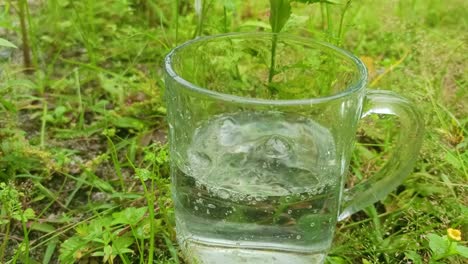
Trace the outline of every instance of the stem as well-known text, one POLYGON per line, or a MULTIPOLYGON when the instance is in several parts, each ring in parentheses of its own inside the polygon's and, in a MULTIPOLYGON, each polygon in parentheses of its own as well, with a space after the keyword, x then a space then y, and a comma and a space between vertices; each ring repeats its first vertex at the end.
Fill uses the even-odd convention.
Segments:
POLYGON ((338 45, 341 45, 342 41, 343 29, 344 18, 345 14, 350 6, 352 1, 353 0, 348 0, 341 14, 340 23, 339 22, 338 37, 338 45))
MULTIPOLYGON (((96 61, 94 48, 93 44, 89 41, 89 36, 85 34, 87 31, 89 32, 92 30, 87 30, 84 27, 84 24, 82 19, 80 15, 81 14, 76 7, 73 2, 74 1, 70 1, 70 5, 76 16, 76 23, 78 31, 79 34, 82 39, 84 45, 89 57, 89 59, 92 65, 96 65, 96 61)), ((92 20, 93 15, 90 15, 91 11, 90 13, 89 8, 87 14, 83 14, 88 16, 84 18, 87 19, 87 23, 89 23, 93 25, 92 20)), ((95 34, 92 36, 95 37, 95 34)), ((94 33, 96 32, 91 32, 94 33)))
POLYGON ((327 27, 326 17, 325 4, 324 2, 320 2, 321 15, 322 23, 322 30, 325 31, 327 27))
POLYGON ((203 31, 204 20, 205 18, 205 14, 210 8, 213 3, 213 0, 212 0, 208 2, 204 1, 202 3, 201 13, 199 14, 197 26, 195 33, 193 37, 194 38, 202 35, 203 31))
POLYGON ((32 60, 33 70, 38 68, 38 56, 39 52, 38 51, 38 47, 35 36, 32 32, 36 32, 33 26, 35 25, 32 22, 30 11, 28 3, 28 0, 26 0, 25 10, 27 26, 29 39, 30 45, 30 50, 32 54, 32 60))
POLYGON ((23 46, 22 44, 23 58, 24 65, 26 69, 26 71, 25 72, 29 74, 33 72, 32 61, 31 62, 30 49, 30 44, 28 36, 28 32, 26 24, 26 15, 25 6, 27 5, 27 1, 25 0, 20 0, 19 3, 19 14, 21 31, 23 46))
POLYGON ((116 148, 113 142, 109 136, 106 136, 108 141, 108 148, 110 148, 111 159, 112 159, 115 169, 117 176, 118 174, 120 184, 122 191, 126 191, 125 190, 124 180, 121 167, 119 162, 116 148))
POLYGON ((224 26, 223 30, 225 34, 226 33, 228 32, 227 25, 227 12, 226 7, 223 7, 223 15, 224 13, 223 22, 224 26))
POLYGON ((79 117, 78 125, 79 129, 83 129, 84 125, 84 115, 82 99, 81 92, 80 82, 79 77, 79 73, 77 68, 75 68, 74 73, 75 81, 77 92, 77 94, 79 105, 78 107, 79 117))
POLYGON ((45 146, 45 138, 46 128, 47 118, 48 106, 47 101, 48 100, 44 99, 44 104, 43 108, 42 119, 40 135, 40 146, 43 147, 45 146))
POLYGON ((195 38, 201 34, 203 23, 203 15, 204 11, 205 1, 203 1, 201 5, 202 5, 200 12, 201 13, 197 13, 198 19, 196 29, 194 33, 193 39, 194 38, 195 38))
MULTIPOLYGON (((140 260, 139 264, 144 264, 144 252, 141 247, 139 247, 140 259, 140 260)), ((139 244, 143 245, 144 247, 144 239, 141 239, 139 244)))
POLYGON ((329 4, 325 4, 326 11, 327 23, 327 29, 330 40, 334 42, 333 29, 333 24, 331 14, 330 6, 329 4))
MULTIPOLYGON (((369 217, 371 217, 374 225, 374 231, 375 239, 379 242, 377 243, 382 243, 383 241, 383 236, 381 231, 382 229, 382 227, 380 219, 374 205, 371 205, 365 210, 369 217)), ((386 263, 390 263, 389 262, 388 256, 384 253, 384 257, 386 261, 386 263)))
POLYGON ((22 225, 24 236, 23 242, 25 246, 24 251, 25 249, 26 256, 24 257, 26 261, 29 261, 29 247, 30 245, 29 240, 29 236, 26 224, 26 220, 25 222, 23 218, 22 221, 22 225))
POLYGON ((154 248, 155 240, 155 232, 154 221, 155 217, 154 212, 154 202, 153 198, 154 190, 154 179, 152 176, 151 183, 151 191, 149 194, 144 183, 145 192, 147 197, 149 210, 150 224, 150 243, 149 256, 148 263, 153 263, 154 248))
MULTIPOLYGON (((142 178, 139 178, 145 193, 145 196, 148 203, 147 204, 149 210, 150 226, 150 243, 148 255, 148 259, 147 263, 153 263, 154 247, 154 242, 155 244, 154 238, 155 234, 154 221, 154 202, 152 192, 153 194, 154 186, 154 180, 152 177, 151 182, 151 193, 148 192, 148 189, 145 182, 142 178)), ((135 169, 135 168, 131 162, 132 167, 135 169)))
POLYGON ((22 214, 22 221, 21 219, 24 237, 23 241, 20 244, 18 249, 15 253, 14 257, 12 261, 13 263, 17 263, 18 258, 20 258, 20 255, 23 255, 21 256, 28 264, 29 260, 29 238, 27 229, 26 225, 26 221, 24 221, 23 216, 22 214), (24 255, 21 254, 24 253, 26 254, 24 255), (24 244, 24 248, 23 246, 24 244))
POLYGON ((4 241, 2 243, 0 250, 0 263, 4 263, 3 262, 5 255, 6 246, 8 241, 10 230, 10 222, 9 220, 6 226, 6 231, 4 237, 4 241))
POLYGON ((179 1, 181 0, 176 0, 175 3, 176 7, 175 8, 175 21, 176 19, 175 28, 175 40, 176 46, 178 42, 178 38, 179 22, 179 9, 180 5, 179 1))
POLYGON ((273 34, 272 42, 271 55, 270 70, 269 72, 268 83, 271 84, 273 77, 275 73, 275 69, 276 53, 277 41, 278 37, 277 34, 273 34))

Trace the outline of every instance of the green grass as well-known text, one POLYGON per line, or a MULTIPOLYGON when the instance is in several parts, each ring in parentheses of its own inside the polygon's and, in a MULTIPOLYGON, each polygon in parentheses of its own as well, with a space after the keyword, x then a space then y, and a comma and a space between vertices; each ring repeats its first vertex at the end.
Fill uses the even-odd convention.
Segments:
MULTIPOLYGON (((162 96, 164 89, 161 66, 164 55, 173 47, 196 36, 235 31, 268 30, 268 1, 204 1, 202 17, 194 12, 193 1, 110 0, 96 1, 71 1, 67 0, 25 1, 0 2, 0 38, 8 40, 19 48, 0 40, 0 102, 0 184, 0 219, 0 263, 65 263, 93 261, 112 263, 183 263, 175 238, 173 209, 170 195, 166 139, 165 108, 162 96)), ((341 23, 341 13, 346 4, 328 6, 293 4, 291 18, 282 30, 293 33, 304 32, 317 38, 337 43, 364 59, 370 71, 372 88, 393 90, 411 99, 424 115, 426 131, 420 157, 414 171, 399 188, 378 204, 339 223, 329 259, 330 263, 443 263, 466 263, 462 256, 447 256, 444 237, 448 228, 461 229, 464 246, 468 235, 468 164, 467 143, 468 115, 467 62, 468 2, 461 0, 397 0, 387 1, 353 0, 341 23)), ((359 142, 353 155, 348 185, 370 176, 381 167, 392 149, 392 140, 398 128, 392 119, 366 118, 362 123, 357 136, 359 142)))

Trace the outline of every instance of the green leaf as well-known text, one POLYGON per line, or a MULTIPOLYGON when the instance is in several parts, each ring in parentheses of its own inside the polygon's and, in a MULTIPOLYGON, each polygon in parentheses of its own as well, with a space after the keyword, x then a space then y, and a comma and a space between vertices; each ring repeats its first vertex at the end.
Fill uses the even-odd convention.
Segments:
POLYGON ((150 237, 151 233, 151 220, 153 223, 154 232, 157 233, 163 229, 162 224, 162 219, 153 219, 145 218, 139 225, 137 229, 136 230, 135 237, 139 239, 147 239, 150 237))
POLYGON ((148 169, 144 168, 139 168, 135 169, 135 176, 143 181, 146 181, 152 178, 153 178, 153 174, 148 169))
POLYGON ((17 111, 17 109, 14 103, 8 100, 4 100, 3 98, 0 98, 0 104, 4 107, 10 112, 16 113, 17 111))
POLYGON ((289 0, 270 0, 270 19, 269 19, 273 34, 274 33, 279 33, 291 15, 291 8, 289 0))
POLYGON ((170 253, 172 257, 175 261, 175 263, 179 264, 180 263, 178 255, 178 251, 174 246, 171 240, 165 235, 163 236, 166 246, 167 246, 170 253))
POLYGON ((292 0, 294 3, 294 1, 297 2, 308 4, 320 3, 335 4, 339 4, 339 2, 338 1, 324 0, 292 0))
POLYGON ((147 207, 136 208, 134 207, 130 207, 123 210, 123 211, 112 214, 114 220, 112 221, 112 225, 118 224, 122 224, 135 225, 143 218, 147 211, 147 207))
POLYGON ((130 117, 121 117, 117 116, 117 117, 111 119, 112 124, 117 127, 124 128, 132 128, 138 130, 142 130, 145 128, 146 124, 143 122, 137 119, 130 117))
POLYGON ((5 47, 13 48, 17 48, 18 47, 9 41, 5 39, 1 38, 0 39, 0 46, 5 47))
POLYGON ((464 161, 463 160, 458 158, 454 153, 448 152, 447 152, 445 156, 445 161, 446 161, 454 167, 458 169, 461 169, 463 166, 464 161))
POLYGON ((407 257, 408 259, 413 261, 413 264, 421 264, 423 263, 422 260, 421 256, 416 252, 414 251, 409 251, 405 252, 406 259, 407 257))
POLYGON ((94 175, 91 176, 93 176, 90 180, 91 185, 103 191, 111 193, 115 192, 115 191, 112 185, 107 181, 105 181, 98 177, 94 175))
POLYGON ((23 222, 26 222, 31 219, 35 218, 35 213, 33 209, 29 208, 28 208, 22 212, 20 211, 18 212, 16 211, 11 214, 11 217, 16 220, 23 222))
POLYGON ((2 88, 23 88, 27 89, 32 90, 36 89, 38 86, 37 84, 30 80, 26 79, 16 79, 12 80, 8 80, 3 83, 2 88))
POLYGON ((39 231, 42 232, 47 233, 51 233, 56 231, 56 228, 53 226, 49 224, 45 223, 33 223, 31 226, 31 230, 39 231))
MULTIPOLYGON (((103 261, 104 263, 108 261, 109 259, 113 259, 112 256, 113 256, 112 247, 113 246, 107 245, 104 248, 104 254, 103 261)), ((111 262, 112 264, 112 261, 111 262)))
POLYGON ((51 262, 51 260, 56 248, 58 241, 58 240, 56 237, 49 242, 48 243, 42 262, 44 264, 52 263, 51 262))
POLYGON ((86 247, 87 242, 78 237, 74 236, 64 241, 61 245, 59 258, 61 262, 66 264, 75 262, 75 255, 80 255, 81 249, 86 247))
POLYGON ((226 10, 230 11, 234 11, 236 7, 236 3, 232 0, 221 0, 222 5, 223 5, 225 9, 226 7, 226 10))
POLYGON ((456 249, 458 254, 464 257, 464 258, 468 258, 468 247, 463 246, 461 245, 457 245, 456 249))
POLYGON ((330 264, 346 264, 347 262, 343 258, 339 257, 327 257, 327 262, 330 264))
POLYGON ((436 258, 443 255, 447 252, 449 245, 448 241, 443 239, 443 238, 438 235, 434 234, 429 234, 428 236, 429 242, 429 246, 430 248, 433 252, 434 253, 432 257, 435 258, 436 258))
POLYGON ((128 236, 122 236, 120 237, 119 237, 112 242, 112 251, 114 254, 133 253, 133 250, 129 249, 130 246, 134 243, 134 239, 132 237, 128 236))

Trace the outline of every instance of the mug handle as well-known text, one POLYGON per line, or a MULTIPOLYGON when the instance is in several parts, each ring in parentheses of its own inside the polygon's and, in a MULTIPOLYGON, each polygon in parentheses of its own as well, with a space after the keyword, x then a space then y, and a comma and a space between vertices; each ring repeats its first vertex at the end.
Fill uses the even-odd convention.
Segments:
POLYGON ((400 121, 400 129, 393 153, 383 168, 370 178, 358 184, 350 189, 344 191, 342 201, 344 208, 337 219, 340 221, 382 199, 399 185, 403 182, 404 178, 411 172, 418 155, 421 146, 424 127, 423 119, 421 114, 413 105, 409 100, 392 92, 383 90, 371 90, 367 92, 364 106, 365 106, 361 119, 371 114, 378 114, 393 115, 398 117, 400 121))

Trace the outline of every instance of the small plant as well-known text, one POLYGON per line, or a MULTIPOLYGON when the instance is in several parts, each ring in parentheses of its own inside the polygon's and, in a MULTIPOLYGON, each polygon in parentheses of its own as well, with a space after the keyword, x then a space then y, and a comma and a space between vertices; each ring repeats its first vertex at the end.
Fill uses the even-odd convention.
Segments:
MULTIPOLYGON (((136 194, 141 201, 146 201, 146 206, 137 207, 133 206, 111 213, 102 213, 92 220, 84 222, 75 228, 75 234, 63 242, 60 248, 60 257, 61 263, 74 263, 81 260, 92 258, 102 258, 101 263, 153 263, 153 259, 157 250, 156 237, 162 238, 168 248, 173 259, 177 259, 177 254, 169 238, 173 238, 172 209, 167 208, 167 201, 161 197, 163 191, 168 192, 168 180, 162 178, 159 174, 159 170, 165 170, 168 160, 167 148, 158 144, 152 144, 144 148, 142 162, 136 166, 129 160, 130 165, 134 171, 134 180, 140 182, 145 195, 136 194), (160 197, 155 196, 158 191, 160 197)), ((115 134, 115 130, 109 129, 103 132, 108 140, 115 169, 121 172, 124 168, 124 163, 118 160, 114 143, 110 140, 115 134)), ((112 195, 123 198, 130 193, 119 192, 112 195)), ((126 191, 122 178, 122 191, 126 191)))
MULTIPOLYGON (((429 259, 429 264, 441 264, 446 262, 440 262, 450 257, 458 255, 464 258, 468 258, 468 247, 458 244, 462 239, 461 235, 461 231, 457 229, 447 228, 447 235, 442 236, 432 233, 427 236, 428 240, 428 246, 432 253, 429 259)), ((420 264, 425 263, 422 258, 417 252, 413 251, 407 251, 405 254, 408 259, 412 260, 414 264, 420 264)))
MULTIPOLYGON (((283 28, 291 16, 291 2, 298 2, 308 4, 320 3, 321 5, 330 4, 336 4, 336 2, 328 0, 270 0, 270 16, 269 21, 271 28, 272 33, 275 33, 272 38, 271 54, 270 69, 268 77, 268 83, 271 83, 275 74, 275 66, 277 42, 278 38, 277 33, 280 33, 283 28)), ((344 18, 344 12, 341 17, 344 18)), ((347 6, 349 5, 350 1, 348 1, 347 6)), ((329 14, 327 16, 330 20, 329 14)), ((340 25, 342 25, 342 19, 340 25)), ((340 33, 341 35, 341 28, 340 33)))
MULTIPOLYGON (((118 256, 123 263, 132 263, 129 258, 129 253, 134 253, 132 246, 135 242, 139 251, 143 251, 144 247, 143 240, 149 236, 147 226, 150 219, 144 217, 147 211, 146 207, 139 208, 129 207, 120 212, 116 212, 110 216, 95 219, 89 223, 80 225, 75 229, 76 235, 66 240, 62 245, 60 251, 60 260, 64 263, 73 263, 87 257, 102 257, 102 263, 114 263, 115 258, 118 256), (139 239, 140 241, 134 239, 139 239)), ((141 256, 144 253, 140 252, 141 256)))
POLYGON ((464 258, 468 258, 468 247, 463 246, 457 243, 462 239, 460 230, 449 228, 447 231, 447 235, 441 236, 432 233, 428 235, 429 242, 429 246, 432 252, 430 263, 434 264, 443 263, 439 261, 449 257, 457 255, 463 256, 464 258))
POLYGON ((25 254, 27 259, 29 245, 28 230, 26 226, 26 222, 35 218, 35 213, 33 209, 29 208, 23 209, 20 199, 25 195, 20 192, 11 184, 7 184, 3 182, 0 182, 0 230, 3 235, 3 241, 0 246, 0 262, 3 262, 4 259, 13 221, 19 221, 22 225, 24 238, 17 251, 15 259, 19 258, 21 253, 25 254))

